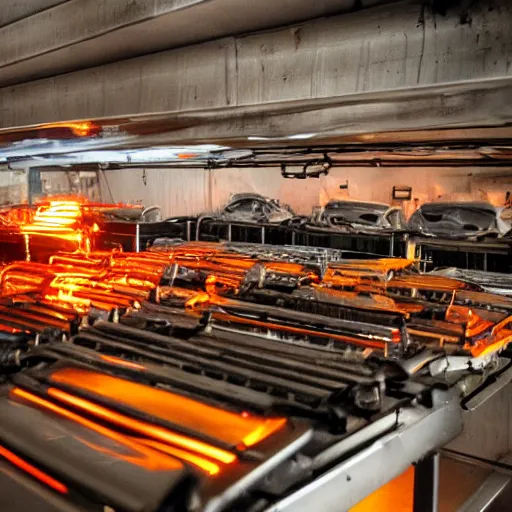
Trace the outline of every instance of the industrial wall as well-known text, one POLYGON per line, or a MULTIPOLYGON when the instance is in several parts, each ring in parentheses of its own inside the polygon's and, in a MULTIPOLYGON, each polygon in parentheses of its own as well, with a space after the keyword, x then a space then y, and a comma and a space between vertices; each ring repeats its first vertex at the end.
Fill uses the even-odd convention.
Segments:
POLYGON ((10 171, 7 165, 0 165, 0 205, 13 204, 18 204, 26 202, 26 200, 28 193, 28 184, 25 171, 10 171))
MULTIPOLYGON (((222 207, 233 193, 256 192, 289 204, 298 214, 309 214, 314 206, 325 203, 329 199, 339 197, 390 203, 392 199, 392 187, 398 185, 407 185, 413 188, 413 201, 403 204, 406 214, 411 214, 416 204, 433 200, 441 196, 448 199, 487 200, 498 206, 503 204, 506 192, 512 190, 512 169, 502 168, 355 168, 332 168, 329 175, 318 179, 294 180, 282 178, 277 168, 205 170, 199 169, 129 169, 104 172, 101 185, 103 200, 117 202, 140 203, 146 206, 157 204, 161 207, 165 216, 192 215, 222 207), (341 190, 340 186, 348 183, 348 190, 341 190)), ((0 204, 25 202, 27 194, 27 177, 23 171, 9 171, 0 167, 0 185, 0 204)))
MULTIPOLYGON (((279 170, 270 168, 248 169, 201 170, 195 169, 142 169, 107 171, 108 187, 103 187, 104 199, 149 205, 158 204, 166 216, 188 215, 221 207, 233 193, 246 192, 255 192, 278 199, 292 206, 297 213, 309 214, 313 206, 320 204, 331 198, 348 196, 354 199, 391 202, 392 186, 397 185, 410 185, 413 189, 413 196, 420 204, 440 197, 469 200, 488 200, 496 205, 503 205, 506 190, 512 191, 512 169, 494 168, 357 168, 333 168, 328 176, 317 179, 293 180, 282 178, 279 170), (339 186, 348 183, 348 191, 341 190, 339 186)), ((414 207, 414 201, 403 205, 408 215, 414 207)))
POLYGON ((209 181, 211 177, 210 172, 200 169, 124 169, 126 170, 107 171, 103 176, 107 179, 102 181, 102 195, 104 200, 111 200, 118 202, 140 203, 146 206, 159 205, 166 216, 191 215, 211 208, 209 181))

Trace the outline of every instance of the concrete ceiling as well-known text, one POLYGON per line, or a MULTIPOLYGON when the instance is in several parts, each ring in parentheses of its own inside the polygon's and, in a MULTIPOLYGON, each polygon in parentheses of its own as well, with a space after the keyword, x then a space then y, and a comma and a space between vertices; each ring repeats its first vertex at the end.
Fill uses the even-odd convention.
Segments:
POLYGON ((55 6, 66 2, 68 0, 2 0, 2 4, 0 10, 0 27, 13 23, 21 19, 26 18, 40 12, 55 6))
POLYGON ((392 1, 388 0, 164 0, 7 0, 3 0, 0 15, 0 86, 11 85, 100 65, 138 56, 227 36, 272 28, 324 16, 346 12, 392 1))
POLYGON ((155 117, 166 118, 167 129, 177 136, 195 138, 219 137, 220 131, 207 132, 224 121, 226 136, 286 136, 292 133, 331 132, 341 135, 388 130, 442 128, 453 126, 485 126, 509 122, 510 96, 506 97, 512 70, 512 5, 509 0, 494 0, 492 11, 482 2, 471 10, 472 25, 461 22, 461 12, 455 9, 442 18, 427 12, 416 2, 407 2, 309 22, 293 27, 227 38, 144 56, 20 85, 0 89, 0 129, 81 119, 99 120, 134 118, 138 121, 155 117), (293 115, 294 101, 300 105, 300 116, 293 115), (191 131, 193 126, 202 126, 201 130, 191 131))

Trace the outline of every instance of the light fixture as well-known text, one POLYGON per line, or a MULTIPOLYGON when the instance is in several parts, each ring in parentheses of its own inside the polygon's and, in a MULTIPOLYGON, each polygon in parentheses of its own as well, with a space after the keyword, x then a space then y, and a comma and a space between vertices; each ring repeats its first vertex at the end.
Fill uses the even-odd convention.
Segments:
POLYGON ((281 163, 281 174, 283 178, 295 179, 318 178, 323 175, 328 175, 329 171, 332 166, 331 160, 326 156, 321 160, 313 160, 305 164, 300 170, 296 171, 287 168, 285 163, 281 163))
POLYGON ((392 199, 395 200, 400 200, 402 201, 407 200, 411 200, 412 196, 412 187, 408 186, 394 186, 392 190, 392 199))

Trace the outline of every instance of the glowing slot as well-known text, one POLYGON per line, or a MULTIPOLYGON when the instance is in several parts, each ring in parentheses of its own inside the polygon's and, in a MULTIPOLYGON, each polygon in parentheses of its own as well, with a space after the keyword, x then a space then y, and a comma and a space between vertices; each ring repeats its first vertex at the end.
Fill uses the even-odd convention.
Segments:
POLYGON ((285 426, 287 420, 283 418, 278 418, 276 419, 268 419, 262 424, 254 430, 249 434, 243 438, 243 443, 246 447, 250 447, 255 445, 264 439, 275 433, 278 430, 285 426))
POLYGON ((146 422, 134 419, 106 408, 84 399, 77 397, 55 388, 48 388, 48 394, 52 397, 115 424, 151 438, 193 451, 227 464, 234 462, 237 457, 232 453, 205 443, 151 424, 146 422))
POLYGON ((41 482, 62 494, 67 494, 68 490, 66 486, 30 464, 5 448, 0 445, 0 456, 1 456, 23 471, 29 474, 41 482))
POLYGON ((34 404, 77 423, 106 437, 111 439, 120 444, 131 449, 134 454, 118 453, 110 452, 110 455, 126 462, 140 466, 152 471, 157 471, 174 470, 180 468, 181 464, 177 460, 169 458, 162 453, 146 447, 129 437, 97 424, 91 421, 61 407, 24 390, 19 388, 15 388, 11 391, 11 395, 21 398, 34 404))
POLYGON ((130 362, 114 356, 105 355, 101 355, 100 357, 103 361, 130 368, 138 370, 145 370, 145 367, 136 363, 130 362))
MULTIPOLYGON (((252 416, 246 412, 242 414, 221 409, 175 393, 90 370, 74 368, 61 368, 54 371, 50 378, 52 382, 88 391, 99 397, 107 397, 111 400, 139 411, 147 415, 151 415, 174 424, 178 424, 193 431, 200 432, 212 438, 221 440, 229 445, 236 446, 242 450, 257 443, 270 436, 286 424, 286 418, 266 418, 256 415, 252 416)), ((109 362, 122 364, 115 358, 109 362)), ((113 356, 103 356, 109 358, 113 356)))
POLYGON ((172 447, 166 444, 150 440, 141 440, 140 442, 147 446, 161 451, 168 454, 179 458, 198 467, 212 476, 217 474, 220 469, 218 465, 206 459, 194 454, 185 451, 178 448, 172 447))

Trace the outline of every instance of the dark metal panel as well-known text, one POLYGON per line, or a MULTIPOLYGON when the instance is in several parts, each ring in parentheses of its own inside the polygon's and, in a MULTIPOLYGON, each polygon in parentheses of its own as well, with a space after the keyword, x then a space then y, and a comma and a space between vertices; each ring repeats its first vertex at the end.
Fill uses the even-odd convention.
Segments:
POLYGON ((438 512, 438 506, 439 470, 440 454, 431 454, 417 463, 415 467, 414 482, 414 497, 413 512, 438 512))

